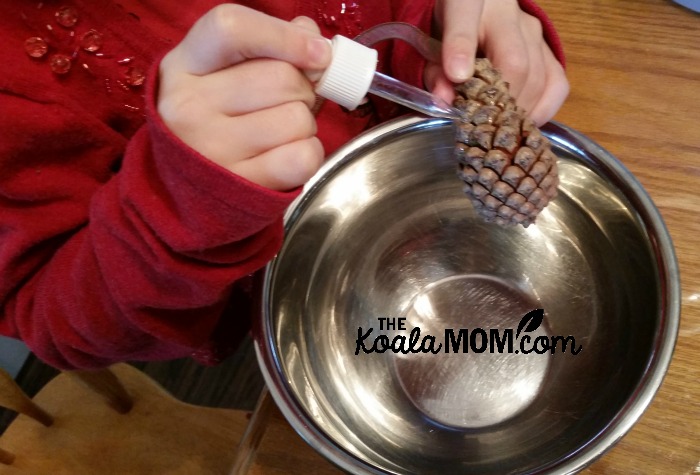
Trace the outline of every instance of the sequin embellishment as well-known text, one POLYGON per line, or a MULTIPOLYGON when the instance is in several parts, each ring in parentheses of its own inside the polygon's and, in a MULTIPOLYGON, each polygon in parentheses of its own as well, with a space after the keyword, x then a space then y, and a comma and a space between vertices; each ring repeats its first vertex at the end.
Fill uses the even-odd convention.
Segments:
POLYGON ((78 21, 78 15, 77 11, 74 7, 70 6, 62 6, 55 14, 56 22, 60 25, 64 27, 68 28, 72 27, 76 25, 78 21))
POLYGON ((144 70, 140 68, 136 67, 129 67, 125 74, 125 80, 128 85, 133 86, 141 86, 145 81, 146 75, 144 70))
MULTIPOLYGON (((25 53, 31 58, 38 61, 47 61, 48 66, 57 77, 65 77, 69 75, 84 73, 97 80, 102 90, 117 101, 126 101, 121 105, 131 112, 140 111, 141 107, 129 104, 134 98, 133 93, 141 90, 146 78, 145 70, 133 56, 120 55, 118 51, 113 54, 102 51, 105 47, 105 35, 99 31, 86 25, 83 30, 73 28, 81 22, 78 10, 70 5, 63 5, 50 16, 39 14, 39 21, 22 12, 21 18, 34 35, 26 39, 23 45, 25 53), (61 27, 57 28, 52 26, 53 21, 61 27), (126 98, 125 93, 129 94, 131 98, 126 98)), ((42 1, 35 9, 47 11, 42 1)))
POLYGON ((55 74, 62 75, 68 73, 70 70, 72 65, 72 61, 70 57, 64 54, 54 54, 49 58, 49 62, 51 69, 55 74))
POLYGON ((339 33, 352 38, 364 30, 363 23, 362 13, 360 5, 357 1, 335 0, 322 0, 316 3, 316 12, 317 22, 326 27, 332 32, 339 33))
POLYGON ((48 45, 46 41, 40 37, 37 36, 28 38, 25 42, 24 47, 25 51, 30 57, 35 58, 40 58, 46 55, 48 51, 48 45))
POLYGON ((82 35, 80 41, 80 45, 82 49, 88 52, 95 52, 99 50, 102 46, 103 42, 103 35, 97 31, 92 29, 82 35))

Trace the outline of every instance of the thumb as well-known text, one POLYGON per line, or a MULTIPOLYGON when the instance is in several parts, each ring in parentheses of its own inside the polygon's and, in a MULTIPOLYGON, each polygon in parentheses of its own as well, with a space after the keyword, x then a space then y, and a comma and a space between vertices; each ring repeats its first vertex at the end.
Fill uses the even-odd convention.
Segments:
POLYGON ((478 36, 480 20, 483 8, 483 1, 444 0, 442 15, 443 22, 442 49, 442 60, 445 74, 450 81, 457 83, 463 82, 473 75, 474 62, 478 45, 478 36))
POLYGON ((286 61, 300 68, 321 69, 327 67, 331 57, 331 48, 325 39, 318 33, 240 5, 232 4, 225 4, 215 7, 198 20, 181 43, 176 47, 178 64, 186 72, 197 75, 205 75, 252 58, 270 58, 286 61))

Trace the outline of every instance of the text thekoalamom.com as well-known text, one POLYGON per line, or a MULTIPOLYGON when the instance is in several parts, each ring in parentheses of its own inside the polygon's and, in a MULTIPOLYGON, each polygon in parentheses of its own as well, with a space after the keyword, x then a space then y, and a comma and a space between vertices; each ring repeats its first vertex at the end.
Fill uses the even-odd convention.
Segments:
POLYGON ((574 336, 551 336, 541 335, 534 338, 527 334, 515 337, 513 329, 491 329, 487 331, 480 328, 470 329, 445 329, 443 342, 438 342, 437 337, 427 334, 422 337, 420 328, 414 327, 408 336, 401 334, 397 335, 392 338, 385 334, 379 334, 373 340, 371 336, 374 329, 370 328, 365 332, 359 326, 356 344, 355 355, 388 352, 405 354, 414 353, 478 353, 555 354, 558 348, 564 353, 569 349, 571 355, 578 355, 582 350, 582 345, 577 347, 574 336))

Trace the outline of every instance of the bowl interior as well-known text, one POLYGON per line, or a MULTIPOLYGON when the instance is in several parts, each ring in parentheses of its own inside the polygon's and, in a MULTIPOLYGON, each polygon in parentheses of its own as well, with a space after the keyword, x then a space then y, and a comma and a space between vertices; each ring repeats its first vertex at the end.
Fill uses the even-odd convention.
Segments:
POLYGON ((343 151, 296 203, 287 218, 287 239, 267 272, 265 323, 278 381, 290 421, 316 448, 344 467, 362 473, 442 474, 459 473, 528 473, 556 468, 605 434, 622 417, 649 373, 661 337, 666 313, 663 291, 669 285, 645 209, 641 211, 634 184, 609 167, 610 159, 557 140, 560 128, 545 130, 559 159, 560 193, 531 227, 500 227, 478 218, 461 189, 452 152, 453 128, 448 122, 432 120, 412 123, 370 138, 343 151), (533 337, 573 336, 581 352, 529 353, 499 352, 489 340, 490 329, 515 331, 523 316, 535 308, 545 309, 542 324, 527 335, 533 337), (358 352, 358 338, 372 328, 372 334, 362 341, 369 350, 378 335, 409 337, 413 328, 443 345, 439 353, 358 352), (466 329, 474 339, 473 346, 451 346, 445 329, 466 329), (382 319, 404 318, 405 330, 387 327, 382 319))

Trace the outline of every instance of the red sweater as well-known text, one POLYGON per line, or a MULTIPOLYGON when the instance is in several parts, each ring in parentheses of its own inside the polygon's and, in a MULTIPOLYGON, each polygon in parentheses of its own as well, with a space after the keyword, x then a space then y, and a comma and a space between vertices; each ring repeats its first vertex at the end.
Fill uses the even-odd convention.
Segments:
MULTIPOLYGON (((104 366, 117 361, 169 359, 191 355, 204 362, 216 362, 238 343, 250 325, 249 275, 265 265, 282 242, 282 214, 297 192, 273 192, 240 178, 189 149, 163 125, 155 110, 157 59, 181 39, 195 20, 219 1, 199 0, 175 4, 170 0, 146 0, 127 8, 106 0, 72 0, 78 19, 74 26, 60 26, 54 14, 65 2, 5 0, 0 5, 0 131, 0 333, 23 340, 39 358, 59 368, 84 368, 104 366), (49 51, 43 58, 31 59, 25 50, 25 39, 38 36, 47 39, 49 51), (101 48, 91 53, 78 48, 82 35, 93 28, 102 36, 101 48), (72 70, 60 76, 51 72, 50 57, 57 53, 72 57, 72 70), (140 71, 148 71, 145 84, 139 86, 140 71)), ((339 33, 351 37, 370 26, 387 21, 406 21, 428 31, 432 12, 432 0, 393 0, 389 2, 251 0, 247 5, 287 20, 302 14, 318 21, 326 37, 339 33)), ((401 112, 391 105, 349 114, 327 100, 317 117, 319 135, 329 153, 371 125, 401 112)), ((379 69, 420 86, 423 62, 408 46, 397 44, 392 55, 396 63, 383 59, 379 69)), ((560 47, 550 23, 531 1, 522 1, 523 8, 543 20, 548 40, 561 58, 560 47)), ((72 13, 68 11, 62 20, 69 25, 72 13)))

